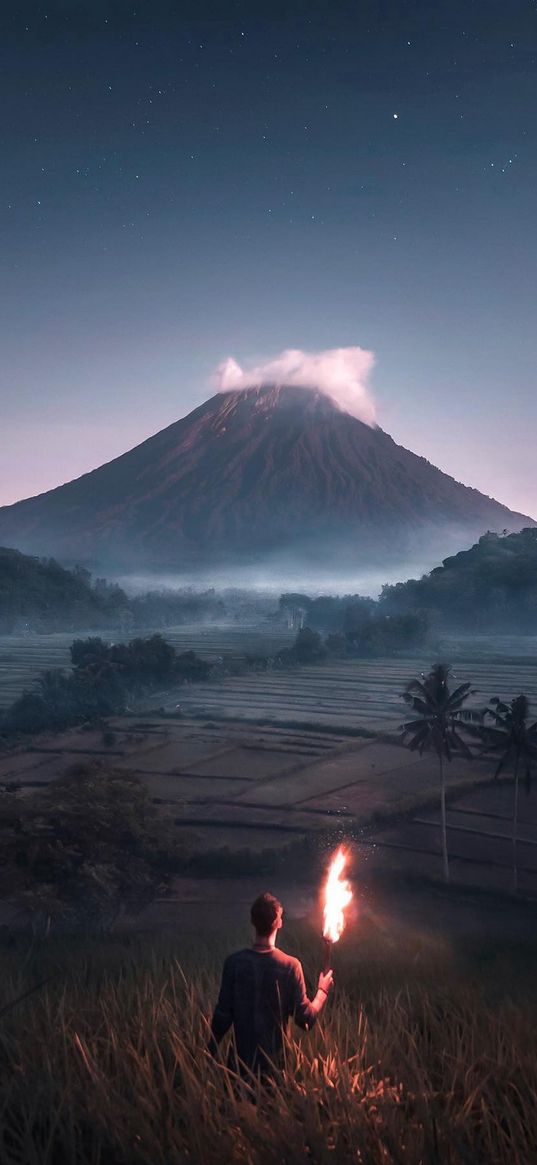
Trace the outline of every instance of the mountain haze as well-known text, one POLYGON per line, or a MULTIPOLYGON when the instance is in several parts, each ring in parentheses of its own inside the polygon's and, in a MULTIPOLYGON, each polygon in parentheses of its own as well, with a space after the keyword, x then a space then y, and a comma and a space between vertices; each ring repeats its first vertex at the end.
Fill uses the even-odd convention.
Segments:
POLYGON ((127 569, 141 567, 164 568, 255 561, 279 554, 310 561, 340 553, 348 563, 386 562, 421 549, 432 539, 445 551, 464 540, 473 541, 486 530, 517 530, 536 523, 457 481, 394 442, 389 435, 350 416, 319 390, 274 385, 218 394, 181 419, 115 460, 65 485, 0 510, 0 543, 31 553, 127 569))

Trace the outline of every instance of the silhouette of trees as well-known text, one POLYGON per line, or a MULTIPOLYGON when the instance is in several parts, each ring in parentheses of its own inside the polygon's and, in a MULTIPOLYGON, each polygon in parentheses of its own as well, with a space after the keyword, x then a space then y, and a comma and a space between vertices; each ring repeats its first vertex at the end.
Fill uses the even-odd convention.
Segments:
POLYGON ((28 627, 35 630, 83 626, 108 626, 117 624, 121 612, 128 607, 128 599, 120 587, 99 578, 94 584, 89 572, 79 566, 70 571, 62 567, 53 559, 39 559, 8 548, 0 548, 0 632, 9 633, 28 627))
POLYGON ((197 682, 208 678, 212 666, 191 651, 180 654, 158 633, 147 638, 137 638, 128 643, 109 644, 97 637, 74 641, 71 648, 72 671, 57 669, 44 671, 36 678, 32 689, 26 690, 4 714, 1 727, 5 733, 55 731, 73 725, 123 712, 129 699, 161 685, 173 686, 185 681, 197 682))
POLYGON ((533 765, 537 758, 537 722, 530 722, 530 714, 529 701, 523 693, 508 702, 495 698, 490 701, 490 706, 485 709, 479 732, 487 749, 500 755, 495 774, 496 778, 505 768, 513 768, 514 789, 512 827, 512 888, 515 893, 518 889, 518 852, 519 790, 521 769, 524 773, 526 789, 529 793, 533 765), (487 723, 487 717, 492 723, 487 723))
POLYGON ((2 863, 0 869, 0 894, 23 912, 35 928, 55 924, 72 927, 109 926, 121 912, 135 913, 168 887, 174 870, 185 853, 173 834, 173 826, 158 816, 146 789, 137 777, 129 773, 85 764, 76 766, 44 789, 29 796, 4 792, 0 794, 0 841, 2 848, 2 863))
POLYGON ((420 755, 426 750, 432 750, 438 758, 440 786, 442 863, 445 883, 449 882, 449 864, 447 838, 445 772, 444 761, 451 761, 453 755, 459 753, 470 759, 472 755, 466 742, 461 735, 464 725, 462 718, 463 709, 471 690, 471 683, 466 683, 450 689, 451 669, 447 664, 436 663, 427 675, 410 682, 402 695, 417 717, 402 725, 402 739, 410 749, 419 751, 420 755))
POLYGON ((518 533, 498 535, 493 533, 484 534, 474 546, 444 560, 441 566, 419 579, 383 587, 379 601, 379 611, 392 615, 425 612, 434 624, 472 631, 480 629, 484 631, 524 632, 537 630, 537 528, 527 528, 518 533))

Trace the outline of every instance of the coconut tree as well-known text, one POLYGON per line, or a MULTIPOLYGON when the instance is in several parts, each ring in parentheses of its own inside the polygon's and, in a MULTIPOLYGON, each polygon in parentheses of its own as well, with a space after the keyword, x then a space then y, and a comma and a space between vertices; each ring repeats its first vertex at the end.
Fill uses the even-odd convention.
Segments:
POLYGON ((441 803, 441 835, 443 874, 445 882, 449 882, 445 784, 445 761, 451 761, 452 755, 459 753, 471 759, 470 749, 460 733, 464 726, 461 717, 466 701, 471 692, 471 684, 467 682, 450 689, 450 682, 452 677, 451 668, 441 662, 433 666, 428 674, 410 681, 402 696, 417 717, 402 725, 403 740, 411 750, 417 750, 420 754, 429 749, 435 752, 438 760, 439 768, 441 803))
POLYGON ((480 733, 487 749, 500 754, 499 760, 495 773, 495 778, 506 768, 513 767, 514 783, 513 813, 512 822, 512 886, 515 893, 518 889, 518 829, 520 772, 524 771, 527 792, 529 790, 533 763, 537 760, 537 721, 531 723, 529 717, 530 710, 528 699, 523 693, 508 702, 503 702, 498 697, 491 700, 483 715, 483 725, 480 733), (486 723, 487 716, 492 723, 486 723))

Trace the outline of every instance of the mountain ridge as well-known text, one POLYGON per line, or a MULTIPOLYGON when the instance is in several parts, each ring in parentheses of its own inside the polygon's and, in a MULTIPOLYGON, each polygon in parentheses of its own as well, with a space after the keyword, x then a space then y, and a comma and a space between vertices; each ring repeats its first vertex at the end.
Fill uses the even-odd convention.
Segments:
POLYGON ((280 552, 311 555, 339 545, 344 553, 382 557, 445 527, 472 539, 489 529, 518 529, 536 524, 532 518, 515 512, 435 468, 428 461, 399 445, 378 426, 371 427, 344 411, 320 390, 291 386, 256 386, 217 394, 131 450, 72 481, 47 492, 0 509, 0 541, 30 553, 47 553, 65 559, 123 564, 150 563, 161 565, 231 560, 280 552))

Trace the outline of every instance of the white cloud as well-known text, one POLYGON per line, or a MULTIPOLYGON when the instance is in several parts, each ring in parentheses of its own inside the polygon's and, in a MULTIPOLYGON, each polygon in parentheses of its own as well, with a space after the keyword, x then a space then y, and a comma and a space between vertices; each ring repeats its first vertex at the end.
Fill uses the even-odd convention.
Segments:
POLYGON ((375 405, 368 383, 369 375, 374 364, 374 353, 356 345, 355 347, 329 349, 317 352, 308 352, 297 349, 287 349, 268 361, 245 369, 231 356, 222 362, 216 370, 217 385, 220 392, 234 391, 265 385, 293 385, 320 390, 334 400, 341 408, 369 425, 376 424, 376 412, 375 405))

